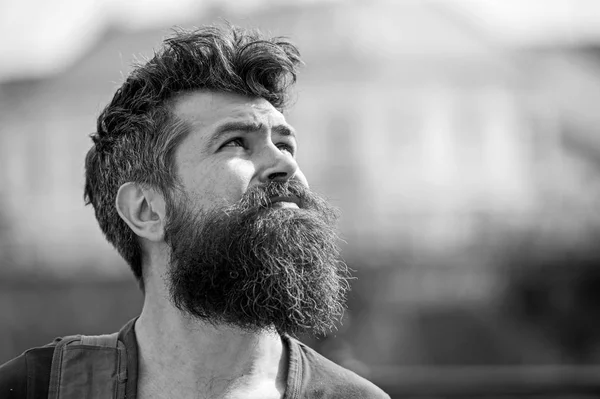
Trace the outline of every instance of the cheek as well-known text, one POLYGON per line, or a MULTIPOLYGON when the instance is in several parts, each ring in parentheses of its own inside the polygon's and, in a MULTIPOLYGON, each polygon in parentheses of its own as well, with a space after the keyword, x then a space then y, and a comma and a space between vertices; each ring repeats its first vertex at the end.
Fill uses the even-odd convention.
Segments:
POLYGON ((248 165, 237 163, 234 165, 226 165, 229 166, 220 173, 221 180, 214 183, 218 185, 222 191, 222 198, 230 204, 238 202, 249 187, 253 174, 253 168, 248 165))
POLYGON ((229 205, 235 203, 240 200, 242 195, 247 189, 254 173, 254 168, 252 163, 237 159, 226 162, 207 169, 195 179, 197 183, 194 190, 196 198, 200 198, 204 205, 214 206, 215 205, 229 205))

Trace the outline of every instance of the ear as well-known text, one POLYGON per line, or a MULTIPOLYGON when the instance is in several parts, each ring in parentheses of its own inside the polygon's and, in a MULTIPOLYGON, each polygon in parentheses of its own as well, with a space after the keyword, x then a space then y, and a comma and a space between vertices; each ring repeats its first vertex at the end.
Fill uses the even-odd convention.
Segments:
POLYGON ((129 182, 122 185, 119 189, 116 198, 116 207, 119 215, 132 230, 137 235, 150 241, 157 242, 164 240, 165 206, 164 197, 155 190, 141 187, 139 184, 129 182))

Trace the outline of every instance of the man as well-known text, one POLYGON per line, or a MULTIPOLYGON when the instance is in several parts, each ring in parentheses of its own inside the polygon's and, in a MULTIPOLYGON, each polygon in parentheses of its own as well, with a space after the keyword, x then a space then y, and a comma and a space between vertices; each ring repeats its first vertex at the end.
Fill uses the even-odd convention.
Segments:
POLYGON ((207 27, 191 31, 178 31, 148 63, 136 67, 101 114, 86 161, 85 199, 92 204, 102 232, 130 265, 145 295, 142 314, 127 324, 112 341, 106 337, 66 338, 44 347, 32 349, 0 367, 0 398, 50 397, 187 398, 385 398, 389 397, 370 382, 331 362, 293 338, 299 332, 322 334, 333 328, 342 311, 348 284, 348 270, 339 258, 335 230, 336 212, 311 191, 296 161, 297 135, 281 113, 301 60, 297 48, 282 38, 269 39, 234 27, 207 27))

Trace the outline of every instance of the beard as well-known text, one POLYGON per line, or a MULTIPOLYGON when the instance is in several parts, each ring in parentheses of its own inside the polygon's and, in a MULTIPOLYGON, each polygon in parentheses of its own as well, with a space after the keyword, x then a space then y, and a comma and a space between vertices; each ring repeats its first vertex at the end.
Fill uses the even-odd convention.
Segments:
POLYGON ((232 206, 195 212, 189 200, 182 194, 177 201, 168 201, 169 214, 165 230, 165 240, 171 249, 167 280, 171 300, 178 309, 191 316, 218 326, 227 325, 251 332, 273 328, 281 334, 324 334, 335 328, 344 311, 349 275, 347 266, 341 261, 336 230, 337 211, 297 181, 284 182, 275 182, 249 189, 238 203, 232 206), (297 197, 299 208, 272 208, 269 199, 275 196, 297 197))

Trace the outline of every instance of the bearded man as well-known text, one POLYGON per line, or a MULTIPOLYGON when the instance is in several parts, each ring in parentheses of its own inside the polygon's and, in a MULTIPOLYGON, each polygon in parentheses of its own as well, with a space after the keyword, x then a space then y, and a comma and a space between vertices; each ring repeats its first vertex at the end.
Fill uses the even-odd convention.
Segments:
POLYGON ((85 161, 86 172, 85 199, 94 208, 101 230, 130 266, 145 296, 141 315, 125 325, 118 334, 91 337, 71 336, 29 351, 0 367, 0 398, 261 398, 389 398, 378 387, 323 357, 293 338, 299 333, 323 334, 332 329, 343 311, 349 271, 339 257, 335 230, 336 212, 310 189, 296 161, 297 135, 282 113, 290 86, 295 82, 300 58, 297 49, 283 38, 264 38, 260 34, 229 26, 177 31, 147 63, 134 69, 98 118, 97 129, 85 161))

